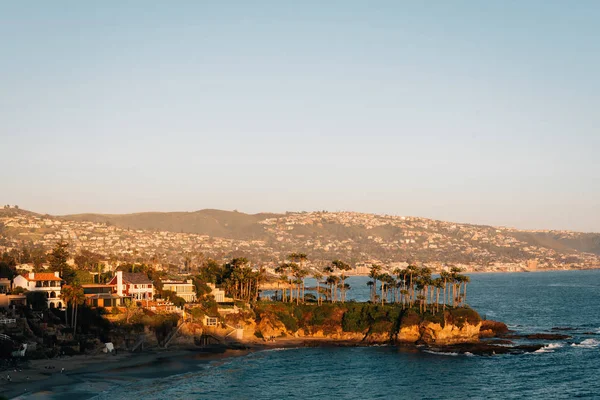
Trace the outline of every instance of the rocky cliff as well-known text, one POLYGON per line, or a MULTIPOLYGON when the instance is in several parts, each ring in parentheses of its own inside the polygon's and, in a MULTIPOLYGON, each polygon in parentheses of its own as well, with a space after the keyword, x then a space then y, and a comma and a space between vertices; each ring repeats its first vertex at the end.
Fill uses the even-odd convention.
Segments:
POLYGON ((310 305, 294 305, 279 303, 266 304, 255 308, 255 323, 247 325, 247 329, 253 329, 255 337, 260 339, 274 337, 318 338, 361 343, 420 343, 442 345, 478 342, 482 324, 479 315, 471 308, 461 308, 449 309, 435 313, 430 312, 420 313, 414 309, 404 309, 397 305, 378 305, 362 303, 328 304, 320 306, 310 305))

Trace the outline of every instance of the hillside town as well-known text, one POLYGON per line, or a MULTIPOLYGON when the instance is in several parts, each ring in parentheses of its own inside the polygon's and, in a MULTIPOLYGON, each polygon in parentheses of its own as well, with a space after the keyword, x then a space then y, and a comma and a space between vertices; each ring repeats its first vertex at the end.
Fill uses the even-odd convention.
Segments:
MULTIPOLYGON (((248 240, 217 237, 192 233, 121 228, 104 223, 71 220, 47 215, 40 215, 6 206, 0 213, 0 252, 6 252, 27 245, 37 246, 47 251, 59 241, 69 242, 69 249, 74 254, 84 250, 102 255, 107 266, 112 267, 124 262, 142 262, 158 266, 175 265, 196 267, 209 258, 220 262, 236 257, 246 257, 254 264, 272 270, 291 252, 301 251, 309 255, 308 265, 318 269, 334 259, 344 259, 354 268, 352 273, 362 274, 369 265, 376 263, 390 269, 411 262, 426 263, 435 270, 441 270, 450 264, 459 265, 467 271, 482 272, 504 272, 555 269, 587 269, 600 267, 600 255, 576 251, 563 251, 518 239, 518 233, 525 232, 513 229, 452 223, 421 218, 348 212, 318 212, 288 213, 264 219, 257 224, 262 231, 258 239, 248 240)), ((576 237, 577 232, 553 232, 553 236, 576 237)))

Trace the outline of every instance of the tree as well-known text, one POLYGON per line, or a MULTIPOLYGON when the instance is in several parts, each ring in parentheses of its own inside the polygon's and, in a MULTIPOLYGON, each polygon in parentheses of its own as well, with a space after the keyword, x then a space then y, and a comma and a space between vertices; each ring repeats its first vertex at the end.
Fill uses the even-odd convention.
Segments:
POLYGON ((337 301, 337 295, 336 297, 337 289, 337 285, 339 282, 339 277, 334 275, 329 275, 326 280, 326 283, 330 286, 331 298, 331 302, 333 303, 337 301))
MULTIPOLYGON (((305 283, 304 278, 309 274, 304 268, 304 264, 307 259, 307 255, 304 253, 292 253, 288 255, 288 259, 294 263, 297 263, 299 266, 299 271, 302 271, 298 274, 303 276, 296 279, 301 279, 302 287, 302 299, 304 299, 305 283)), ((299 291, 298 294, 297 298, 300 297, 299 291)))
POLYGON ((44 310, 48 308, 47 297, 45 293, 41 291, 27 291, 26 296, 27 304, 30 305, 33 310, 40 311, 44 310))
POLYGON ((322 276, 324 275, 319 272, 315 272, 314 274, 313 272, 313 277, 316 281, 316 286, 317 300, 317 304, 320 305, 322 304, 321 300, 320 285, 320 280, 324 277, 322 276))
POLYGON ((448 283, 451 279, 451 278, 450 274, 446 271, 442 271, 440 275, 440 278, 443 282, 443 310, 447 309, 446 308, 447 302, 447 289, 448 283))
POLYGON ((15 267, 10 265, 4 261, 0 261, 0 278, 6 278, 10 280, 12 280, 16 275, 16 271, 15 267))
MULTIPOLYGON (((275 272, 280 275, 279 276, 280 281, 285 285, 287 285, 289 280, 288 273, 290 269, 290 264, 286 263, 282 263, 276 267, 275 272)), ((282 288, 282 301, 285 302, 287 301, 286 289, 284 285, 282 288)), ((290 302, 291 300, 291 292, 290 294, 290 302)))
POLYGON ((101 255, 88 250, 82 249, 74 258, 74 263, 80 270, 91 271, 96 270, 101 258, 101 255))
POLYGON ((80 286, 70 285, 64 285, 61 290, 61 297, 65 302, 65 307, 68 311, 68 306, 71 305, 71 319, 70 324, 68 320, 68 314, 66 310, 65 314, 65 318, 67 325, 73 326, 73 332, 76 333, 77 318, 77 314, 78 306, 84 302, 85 298, 83 290, 80 286))
POLYGON ((451 267, 450 275, 452 287, 452 292, 453 296, 452 305, 454 308, 456 305, 456 300, 458 299, 459 293, 457 293, 457 287, 460 281, 461 277, 460 272, 462 272, 462 269, 454 266, 455 267, 451 267))
POLYGON ((372 264, 369 275, 370 278, 373 279, 373 284, 371 287, 371 302, 375 303, 376 302, 377 292, 377 280, 381 270, 381 266, 380 266, 376 264, 372 264))
POLYGON ((186 302, 185 301, 182 297, 178 296, 176 292, 168 290, 163 290, 161 296, 162 298, 167 300, 174 304, 177 307, 184 307, 186 302))
POLYGON ((130 323, 131 318, 138 313, 139 309, 137 302, 131 299, 124 299, 126 316, 126 323, 130 323))
POLYGON ((341 299, 342 303, 344 303, 346 298, 346 286, 345 279, 348 277, 343 272, 348 271, 352 268, 348 264, 340 260, 335 260, 333 261, 332 262, 332 266, 336 269, 340 271, 341 271, 340 280, 341 278, 341 299))
POLYGON ((68 265, 67 261, 69 257, 69 253, 67 249, 69 245, 63 241, 58 241, 55 246, 51 253, 49 254, 48 259, 50 266, 50 271, 59 272, 60 277, 68 284, 72 284, 76 279, 76 274, 74 270, 68 265))

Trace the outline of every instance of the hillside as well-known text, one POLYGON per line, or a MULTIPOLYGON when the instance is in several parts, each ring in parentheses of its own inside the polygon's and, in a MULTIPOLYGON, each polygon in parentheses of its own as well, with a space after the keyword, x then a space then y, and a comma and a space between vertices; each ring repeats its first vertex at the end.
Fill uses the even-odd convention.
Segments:
POLYGON ((247 240, 259 240, 265 238, 264 231, 258 222, 265 219, 276 216, 276 214, 247 214, 234 211, 225 211, 209 209, 192 212, 151 212, 115 215, 103 214, 81 214, 61 216, 61 219, 73 221, 87 221, 99 223, 103 223, 125 229, 163 231, 198 234, 225 238, 247 240))
MULTIPOLYGON (((106 214, 81 214, 61 216, 64 220, 98 222, 126 229, 134 229, 188 233, 240 240, 268 240, 268 234, 260 222, 272 218, 285 218, 285 215, 271 213, 247 214, 235 211, 227 211, 211 209, 206 209, 193 212, 152 212, 110 215, 106 214)), ((600 234, 558 231, 523 231, 502 229, 518 240, 531 245, 552 249, 562 253, 577 252, 585 252, 600 255, 600 234)), ((379 226, 370 230, 360 225, 344 225, 333 223, 315 225, 305 224, 298 226, 295 231, 295 235, 315 236, 322 235, 341 241, 375 234, 385 240, 395 239, 401 231, 392 225, 379 226)), ((471 225, 481 231, 496 230, 495 227, 471 225)), ((433 223, 442 222, 430 220, 433 223)))
POLYGON ((303 252, 309 255, 310 260, 320 265, 337 258, 345 260, 353 265, 369 265, 373 262, 389 265, 409 261, 419 261, 439 266, 449 263, 457 263, 473 270, 490 271, 531 269, 536 266, 530 260, 537 260, 537 269, 594 268, 600 267, 600 234, 562 231, 529 231, 438 221, 424 218, 344 212, 309 212, 278 214, 246 214, 234 211, 206 210, 191 212, 154 212, 119 215, 85 214, 54 217, 11 208, 0 210, 0 251, 31 243, 50 248, 59 240, 69 241, 74 251, 85 249, 116 259, 139 260, 178 264, 186 257, 199 260, 209 257, 221 260, 242 256, 265 265, 275 265, 292 252, 303 252))

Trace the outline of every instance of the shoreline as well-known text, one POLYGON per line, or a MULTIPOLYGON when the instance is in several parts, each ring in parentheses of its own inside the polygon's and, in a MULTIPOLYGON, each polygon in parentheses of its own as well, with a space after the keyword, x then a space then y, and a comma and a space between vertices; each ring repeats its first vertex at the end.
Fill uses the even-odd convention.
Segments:
POLYGON ((124 353, 116 355, 112 354, 80 355, 53 359, 31 360, 26 366, 13 368, 1 373, 11 375, 11 382, 7 382, 5 375, 0 383, 1 394, 9 399, 19 399, 26 398, 34 394, 46 391, 67 385, 82 383, 84 377, 96 374, 108 373, 125 369, 133 369, 159 362, 163 359, 170 359, 194 356, 206 361, 210 361, 248 353, 248 351, 222 348, 210 349, 190 348, 154 349, 141 353, 124 353), (65 372, 60 372, 63 367, 65 372))
MULTIPOLYGON (((199 362, 208 362, 235 357, 241 357, 251 353, 279 348, 336 347, 368 346, 373 344, 362 344, 351 341, 339 341, 328 338, 280 338, 273 342, 247 342, 244 349, 237 349, 221 345, 202 348, 191 346, 174 347, 170 349, 152 349, 142 353, 135 353, 80 355, 52 359, 30 360, 26 365, 13 367, 1 372, 0 389, 2 395, 9 399, 23 399, 38 393, 82 383, 88 378, 103 380, 118 379, 110 375, 129 370, 138 370, 164 361, 179 360, 199 362), (7 382, 5 374, 10 375, 11 381, 7 382), (103 377, 95 375, 107 374, 103 377)), ((173 374, 155 372, 157 376, 168 376, 173 374)))
MULTIPOLYGON (((83 400, 94 397, 112 388, 120 383, 132 382, 142 379, 150 379, 163 378, 189 372, 191 366, 237 357, 243 357, 253 353, 278 349, 286 349, 352 347, 370 347, 393 346, 408 352, 428 351, 434 354, 441 351, 471 351, 472 347, 479 345, 488 346, 492 343, 481 342, 473 343, 459 343, 447 345, 420 345, 416 343, 365 342, 361 340, 347 340, 322 337, 289 337, 279 338, 272 342, 249 341, 245 343, 246 348, 238 349, 224 345, 220 345, 201 348, 193 346, 184 346, 167 349, 152 349, 142 353, 135 353, 83 355, 62 358, 30 361, 28 366, 16 372, 9 372, 14 377, 13 382, 0 381, 1 394, 8 399, 26 399, 36 395, 52 396, 52 398, 78 399, 83 400), (66 369, 61 374, 61 367, 66 369), (55 368, 47 369, 50 365, 55 368)), ((543 345, 538 343, 526 349, 530 351, 539 350, 543 345)), ((516 346, 515 349, 523 349, 525 346, 516 346)))

